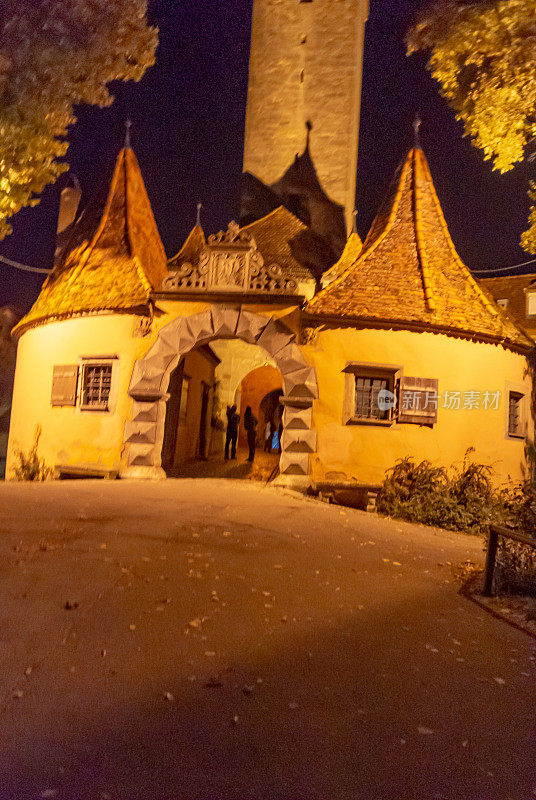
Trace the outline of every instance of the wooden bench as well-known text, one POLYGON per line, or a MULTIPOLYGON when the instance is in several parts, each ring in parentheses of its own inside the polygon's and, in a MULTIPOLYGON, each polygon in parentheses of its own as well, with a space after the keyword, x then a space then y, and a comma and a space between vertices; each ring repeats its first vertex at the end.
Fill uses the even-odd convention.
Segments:
POLYGON ((54 470, 54 478, 59 480, 73 478, 83 479, 84 478, 101 478, 107 480, 114 480, 118 478, 120 472, 116 469, 87 465, 55 465, 54 470))

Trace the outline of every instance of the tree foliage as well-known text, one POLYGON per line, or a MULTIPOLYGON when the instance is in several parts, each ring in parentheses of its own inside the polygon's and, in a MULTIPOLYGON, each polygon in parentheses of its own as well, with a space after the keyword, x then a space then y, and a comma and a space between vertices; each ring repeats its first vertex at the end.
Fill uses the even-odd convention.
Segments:
POLYGON ((69 126, 76 122, 74 105, 89 104, 105 107, 113 101, 106 85, 113 80, 139 80, 153 62, 158 39, 156 29, 148 26, 146 18, 146 0, 2 0, 0 7, 0 240, 11 230, 6 220, 24 206, 38 203, 37 195, 69 167, 60 160, 69 147, 65 139, 69 126))
MULTIPOLYGON (((407 38, 408 54, 422 50, 429 51, 428 69, 441 86, 441 91, 463 123, 465 132, 482 151, 485 159, 493 160, 493 169, 505 172, 524 159, 536 140, 536 0, 441 0, 429 6, 411 29, 407 38)), ((536 252, 536 209, 531 208, 530 229, 522 235, 522 246, 530 252, 536 252)))

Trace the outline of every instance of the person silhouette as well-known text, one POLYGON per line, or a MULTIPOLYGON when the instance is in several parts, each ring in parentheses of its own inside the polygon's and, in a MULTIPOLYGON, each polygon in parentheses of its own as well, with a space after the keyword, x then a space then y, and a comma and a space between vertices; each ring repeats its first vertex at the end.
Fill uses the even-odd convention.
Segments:
POLYGON ((257 418, 253 414, 250 406, 247 406, 244 413, 244 427, 246 430, 249 450, 248 461, 253 462, 255 454, 257 418))
POLYGON ((231 405, 233 406, 228 406, 226 414, 227 416, 227 423, 225 447, 225 460, 229 460, 229 448, 231 445, 231 459, 236 459, 236 448, 240 416, 237 412, 236 404, 231 405))

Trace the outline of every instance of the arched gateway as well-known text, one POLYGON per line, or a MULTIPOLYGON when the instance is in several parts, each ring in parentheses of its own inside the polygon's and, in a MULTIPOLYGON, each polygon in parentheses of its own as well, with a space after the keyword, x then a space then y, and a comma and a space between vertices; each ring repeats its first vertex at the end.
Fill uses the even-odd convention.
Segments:
POLYGON ((280 463, 280 474, 294 481, 309 475, 309 457, 316 449, 316 434, 311 428, 313 399, 318 397, 315 369, 306 362, 296 341, 296 334, 277 318, 265 316, 228 306, 214 304, 204 311, 187 317, 176 318, 161 329, 155 342, 145 356, 134 364, 129 390, 132 401, 131 419, 125 424, 124 443, 128 448, 128 468, 122 473, 126 477, 165 478, 161 460, 169 377, 181 358, 196 346, 206 344, 212 340, 237 338, 263 348, 274 360, 283 377, 284 430, 280 463))

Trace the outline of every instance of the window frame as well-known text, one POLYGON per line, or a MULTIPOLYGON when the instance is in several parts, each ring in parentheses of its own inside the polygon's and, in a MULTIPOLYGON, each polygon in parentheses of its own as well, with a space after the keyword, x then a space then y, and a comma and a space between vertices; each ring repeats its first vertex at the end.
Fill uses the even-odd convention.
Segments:
POLYGON ((504 416, 505 438, 512 441, 526 440, 528 429, 529 407, 528 409, 529 395, 528 388, 522 384, 507 383, 505 387, 505 403, 504 416), (510 402, 512 394, 517 396, 518 408, 518 429, 514 432, 510 426, 511 417, 510 412, 510 402))
POLYGON ((118 356, 114 355, 112 356, 84 356, 79 359, 79 377, 78 388, 77 407, 80 412, 99 413, 103 413, 107 414, 114 413, 117 400, 117 386, 118 382, 117 377, 119 362, 118 356), (103 367, 110 368, 110 387, 106 404, 99 405, 89 404, 84 402, 86 375, 86 370, 92 367, 103 367))
POLYGON ((343 370, 345 380, 343 410, 343 425, 367 425, 383 427, 390 427, 396 423, 397 406, 387 410, 387 416, 383 418, 367 417, 356 416, 357 382, 358 378, 387 381, 387 390, 396 395, 397 383, 404 372, 401 365, 369 362, 347 362, 343 370))

